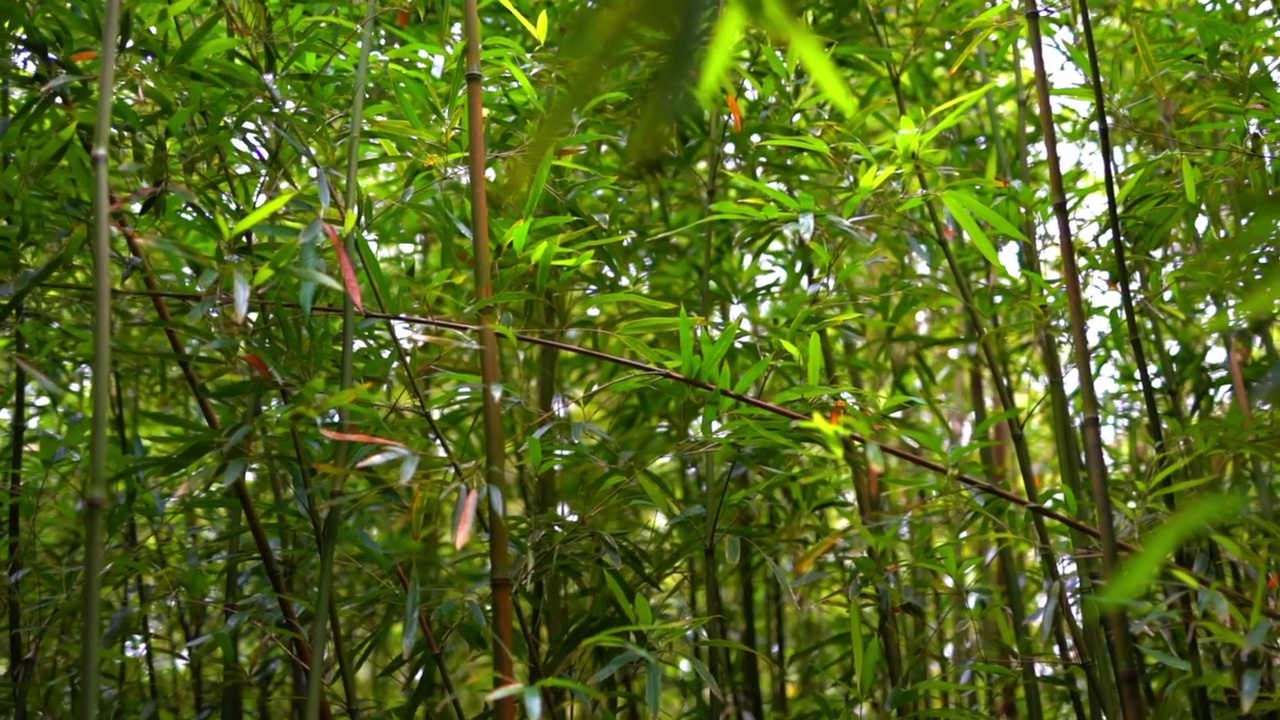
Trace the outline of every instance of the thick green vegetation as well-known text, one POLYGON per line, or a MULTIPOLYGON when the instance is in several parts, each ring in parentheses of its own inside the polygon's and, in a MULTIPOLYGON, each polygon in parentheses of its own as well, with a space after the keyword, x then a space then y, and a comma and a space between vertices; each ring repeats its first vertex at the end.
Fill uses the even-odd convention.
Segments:
POLYGON ((1276 718, 1280 526, 1275 516, 1280 299, 1277 10, 1273 0, 1117 0, 1101 3, 720 0, 492 1, 14 0, 0 4, 0 494, 4 499, 0 713, 15 718, 1005 718, 1276 718))

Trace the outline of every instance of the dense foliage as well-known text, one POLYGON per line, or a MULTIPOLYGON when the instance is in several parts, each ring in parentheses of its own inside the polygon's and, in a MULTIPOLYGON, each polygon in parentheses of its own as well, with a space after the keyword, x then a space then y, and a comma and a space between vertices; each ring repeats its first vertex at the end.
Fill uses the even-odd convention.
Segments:
POLYGON ((1277 716, 1277 518, 1277 262, 1277 9, 1272 0, 1117 0, 1101 3, 719 0, 483 1, 473 25, 461 1, 13 0, 0 4, 0 446, 5 447, 3 714, 14 717, 375 717, 1100 718, 1277 716))

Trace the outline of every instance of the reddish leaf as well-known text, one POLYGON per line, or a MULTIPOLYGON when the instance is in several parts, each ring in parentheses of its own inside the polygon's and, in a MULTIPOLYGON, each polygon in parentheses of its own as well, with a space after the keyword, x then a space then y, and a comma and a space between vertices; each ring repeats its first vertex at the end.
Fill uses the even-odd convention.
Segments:
POLYGON ((838 425, 846 409, 846 403, 842 400, 837 400, 832 411, 830 418, 830 423, 834 425, 838 425))
POLYGON ((741 133, 743 130, 743 121, 742 114, 736 96, 732 95, 727 95, 728 106, 732 120, 735 133, 741 133))
POLYGON ((324 227, 336 251, 345 288, 357 310, 363 313, 363 305, 359 283, 348 253, 337 232, 331 225, 325 222, 324 227))
POLYGON ((334 440, 377 444, 391 447, 404 448, 404 444, 394 441, 365 434, 355 433, 346 433, 321 428, 320 433, 325 437, 334 440))
POLYGON ((75 53, 70 56, 70 60, 74 62, 81 62, 94 59, 98 57, 98 52, 95 50, 88 50, 75 53))
POLYGON ((461 550, 470 539, 478 501, 478 492, 474 489, 469 489, 461 512, 458 517, 454 532, 455 549, 461 550))
POLYGON ((410 14, 407 8, 400 8, 397 12, 397 18, 396 23, 398 27, 402 29, 406 28, 410 20, 410 14))
POLYGON ((246 353, 243 357, 246 363, 255 369, 263 379, 271 379, 270 369, 261 357, 254 353, 246 353))

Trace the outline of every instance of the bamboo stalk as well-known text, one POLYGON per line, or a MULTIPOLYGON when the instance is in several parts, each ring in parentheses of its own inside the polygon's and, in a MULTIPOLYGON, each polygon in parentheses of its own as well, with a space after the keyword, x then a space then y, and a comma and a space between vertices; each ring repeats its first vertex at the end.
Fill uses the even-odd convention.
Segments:
MULTIPOLYGON (((1118 544, 1115 536, 1105 457, 1103 453, 1098 401, 1093 381, 1092 359, 1087 336, 1083 300, 1058 153, 1049 86, 1043 52, 1038 10, 1034 0, 1023 0, 1035 71, 1035 84, 1047 161, 1052 205, 1057 222, 1063 277, 1066 293, 1083 416, 1083 432, 1086 468, 1089 474, 1102 549, 1102 568, 1110 577, 1118 568, 1118 544)), ((1126 611, 1121 607, 1112 606, 1105 611, 1104 616, 1110 628, 1114 657, 1114 672, 1121 699, 1122 715, 1127 720, 1138 720, 1144 716, 1144 703, 1140 690, 1140 678, 1126 611)))
MULTIPOLYGON (((480 21, 477 0, 464 0, 468 123, 469 177, 471 192, 474 277, 479 319, 486 491, 489 511, 490 575, 493 609, 492 649, 495 689, 515 682, 511 653, 513 632, 512 597, 506 513, 505 443, 500 401, 502 390, 500 359, 494 328, 494 308, 490 302, 492 295, 489 225, 486 185, 486 158, 484 128, 483 77, 480 56, 480 21)), ((506 695, 496 700, 496 717, 500 720, 514 720, 516 707, 514 695, 506 695)))
POLYGON ((86 720, 97 720, 100 695, 101 577, 104 567, 104 528, 107 505, 106 488, 110 401, 112 309, 110 151, 115 72, 120 14, 120 0, 107 0, 103 24, 98 106, 91 155, 95 178, 93 259, 95 296, 94 313, 92 392, 93 405, 90 450, 90 476, 86 494, 85 581, 83 595, 83 621, 80 716, 86 720))

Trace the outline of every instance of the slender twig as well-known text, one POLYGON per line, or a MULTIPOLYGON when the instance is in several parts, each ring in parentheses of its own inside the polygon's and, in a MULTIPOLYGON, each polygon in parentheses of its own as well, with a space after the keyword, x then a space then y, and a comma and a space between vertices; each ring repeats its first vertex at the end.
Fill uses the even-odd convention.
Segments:
POLYGON ((106 509, 107 444, 110 419, 111 335, 111 203, 109 157, 120 8, 120 0, 107 0, 103 26, 98 108, 91 155, 95 179, 95 232, 93 248, 95 289, 92 388, 93 407, 90 452, 90 476, 86 496, 85 580, 84 587, 80 716, 86 720, 97 720, 100 695, 101 576, 104 564, 104 529, 106 509))
MULTIPOLYGON (((438 642, 431 623, 429 611, 424 607, 420 607, 418 614, 419 625, 440 675, 447 696, 458 720, 464 720, 466 716, 454 687, 447 663, 445 662, 443 648, 438 642)), ((403 590, 407 593, 409 586, 409 580, 402 566, 397 563, 396 571, 403 590)))

